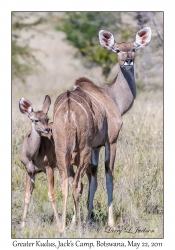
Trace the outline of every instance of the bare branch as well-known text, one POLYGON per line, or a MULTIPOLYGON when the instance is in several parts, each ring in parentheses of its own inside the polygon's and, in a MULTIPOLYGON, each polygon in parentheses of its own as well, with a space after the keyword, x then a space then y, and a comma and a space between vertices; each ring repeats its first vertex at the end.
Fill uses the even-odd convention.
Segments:
POLYGON ((153 22, 155 29, 158 35, 158 36, 163 43, 163 37, 161 33, 160 33, 155 21, 152 14, 150 12, 149 14, 150 20, 153 22))

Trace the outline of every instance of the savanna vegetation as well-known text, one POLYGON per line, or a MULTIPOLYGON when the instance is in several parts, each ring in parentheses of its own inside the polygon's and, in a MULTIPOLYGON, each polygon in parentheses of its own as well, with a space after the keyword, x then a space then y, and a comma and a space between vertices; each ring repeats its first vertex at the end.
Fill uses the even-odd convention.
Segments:
MULTIPOLYGON (((107 29, 114 33, 117 42, 133 40, 136 32, 142 27, 149 26, 152 30, 152 39, 150 45, 143 50, 139 50, 136 55, 135 68, 135 74, 137 85, 137 97, 131 110, 123 116, 123 126, 119 136, 114 171, 114 208, 117 229, 122 233, 112 232, 107 232, 107 195, 105 179, 104 158, 104 149, 101 150, 98 175, 98 188, 95 195, 94 204, 94 222, 89 226, 85 224, 87 213, 86 205, 88 186, 87 176, 83 177, 84 190, 80 200, 81 205, 82 231, 81 237, 86 238, 163 238, 163 232, 163 12, 157 12, 56 12, 32 12, 13 12, 12 17, 12 238, 54 238, 58 237, 52 206, 48 198, 48 191, 46 177, 43 173, 37 175, 36 182, 30 205, 25 228, 20 227, 23 212, 25 185, 25 169, 19 159, 20 149, 24 136, 30 128, 31 122, 28 118, 20 113, 18 105, 20 98, 25 97, 31 101, 35 110, 40 108, 46 94, 50 95, 52 102, 49 112, 49 119, 53 121, 53 105, 58 95, 68 89, 72 89, 76 79, 81 76, 86 76, 99 86, 104 85, 106 81, 112 80, 117 75, 117 59, 115 55, 103 49, 98 42, 98 30, 107 29), (137 233, 132 234, 127 231, 134 231, 138 229, 137 233)), ((64 238, 79 238, 78 230, 69 227, 73 213, 73 200, 70 187, 67 214, 67 224, 64 238)), ((59 215, 61 218, 62 206, 61 182, 58 170, 55 168, 55 190, 59 215)))

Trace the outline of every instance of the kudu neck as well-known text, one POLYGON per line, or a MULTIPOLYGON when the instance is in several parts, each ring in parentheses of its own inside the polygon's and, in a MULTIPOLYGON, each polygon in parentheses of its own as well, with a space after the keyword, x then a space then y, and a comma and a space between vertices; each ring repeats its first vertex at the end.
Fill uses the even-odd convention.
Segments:
POLYGON ((41 140, 41 134, 36 131, 34 122, 32 122, 31 131, 31 132, 28 138, 28 150, 30 154, 31 158, 32 157, 37 153, 40 146, 41 140))
POLYGON ((119 72, 118 74, 112 82, 108 85, 107 86, 108 91, 115 102, 116 104, 119 108, 121 115, 122 115, 129 110, 133 103, 136 96, 136 87, 134 73, 134 68, 133 66, 128 70, 123 67, 119 66, 119 72))

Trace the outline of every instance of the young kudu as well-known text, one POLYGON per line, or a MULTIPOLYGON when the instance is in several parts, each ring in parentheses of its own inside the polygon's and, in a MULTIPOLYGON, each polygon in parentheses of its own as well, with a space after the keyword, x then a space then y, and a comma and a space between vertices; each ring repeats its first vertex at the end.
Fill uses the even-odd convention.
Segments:
POLYGON ((22 113, 27 115, 32 121, 32 126, 30 131, 25 135, 21 150, 20 157, 21 162, 23 163, 27 171, 26 176, 26 189, 24 203, 25 203, 24 208, 22 226, 25 226, 25 222, 27 214, 29 204, 32 193, 34 188, 35 176, 37 173, 42 172, 46 173, 47 177, 48 185, 49 190, 48 195, 53 207, 56 220, 58 225, 58 215, 56 205, 54 190, 54 169, 57 165, 54 146, 53 139, 51 132, 52 127, 52 123, 47 124, 49 120, 47 115, 51 102, 50 96, 46 95, 43 105, 42 110, 34 112, 30 101, 24 98, 21 99, 19 103, 19 108, 22 113))
POLYGON ((64 231, 66 220, 66 211, 68 192, 68 172, 72 156, 76 152, 76 160, 77 170, 72 184, 74 201, 76 214, 78 218, 79 226, 81 225, 80 216, 79 199, 79 195, 81 188, 81 182, 85 173, 87 173, 89 181, 88 206, 88 219, 90 219, 93 206, 93 200, 95 192, 97 188, 97 173, 100 147, 105 146, 105 162, 106 184, 108 196, 108 226, 115 228, 113 212, 113 171, 116 152, 116 143, 122 124, 121 116, 130 109, 136 96, 136 87, 134 73, 134 55, 137 50, 148 45, 151 39, 151 29, 147 27, 140 30, 136 33, 135 41, 129 42, 116 43, 113 34, 108 31, 102 30, 99 33, 99 39, 101 44, 104 48, 118 54, 119 72, 113 81, 104 87, 98 87, 92 83, 88 78, 79 78, 75 83, 75 89, 62 94, 58 97, 54 105, 53 135, 55 143, 55 149, 58 166, 63 182, 62 186, 63 204, 62 227, 59 231, 64 231))

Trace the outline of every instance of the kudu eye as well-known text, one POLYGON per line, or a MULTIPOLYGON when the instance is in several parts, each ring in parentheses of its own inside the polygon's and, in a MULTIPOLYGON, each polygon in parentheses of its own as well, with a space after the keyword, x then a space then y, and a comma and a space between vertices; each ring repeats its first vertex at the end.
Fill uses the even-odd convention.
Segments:
POLYGON ((116 52, 119 53, 121 51, 118 49, 116 49, 116 52))
POLYGON ((36 123, 40 121, 39 120, 35 120, 36 123))

